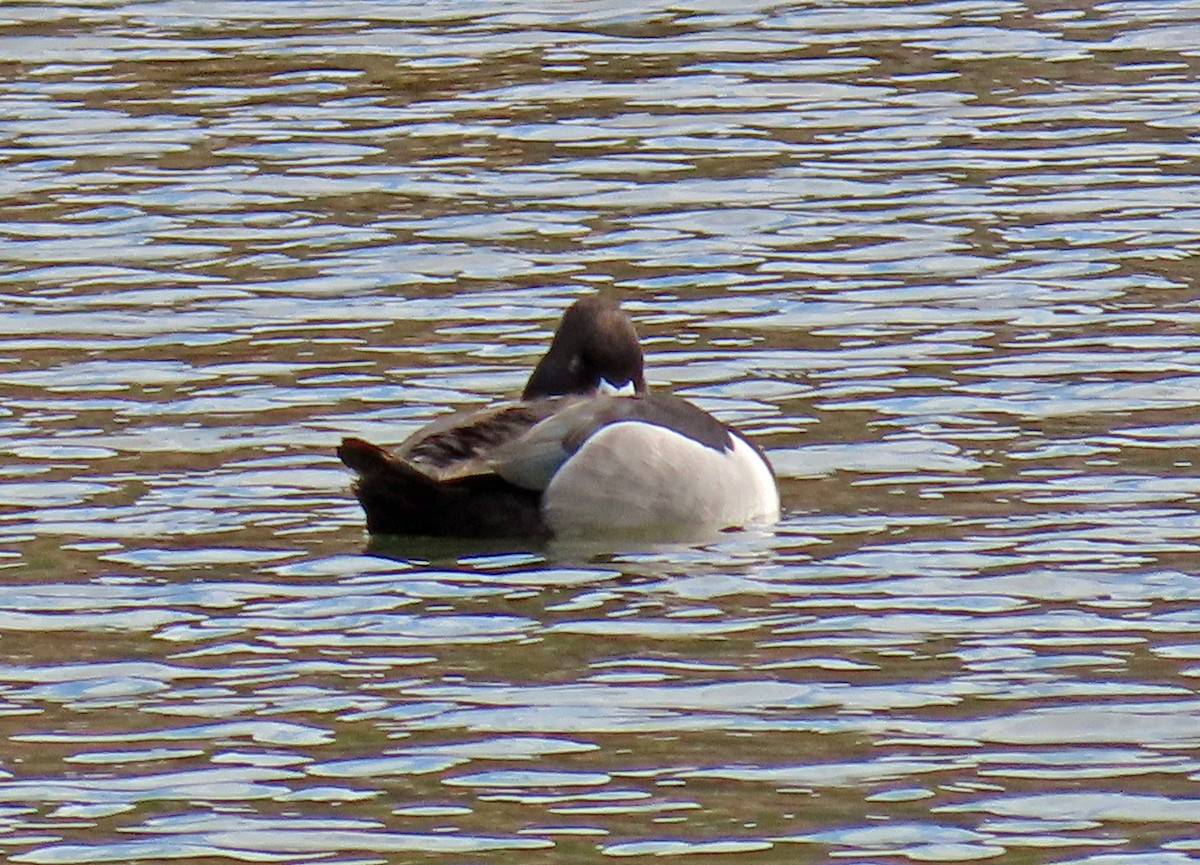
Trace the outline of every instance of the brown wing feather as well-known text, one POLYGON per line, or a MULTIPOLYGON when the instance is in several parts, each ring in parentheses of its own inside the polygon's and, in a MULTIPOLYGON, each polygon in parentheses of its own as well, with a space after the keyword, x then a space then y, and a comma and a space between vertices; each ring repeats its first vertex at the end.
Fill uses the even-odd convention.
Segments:
POLYGON ((529 402, 515 402, 484 409, 456 413, 438 420, 420 430, 400 445, 394 453, 394 458, 403 461, 437 482, 447 482, 462 478, 493 473, 488 458, 495 449, 519 437, 538 422, 554 413, 564 402, 560 399, 546 399, 529 402))

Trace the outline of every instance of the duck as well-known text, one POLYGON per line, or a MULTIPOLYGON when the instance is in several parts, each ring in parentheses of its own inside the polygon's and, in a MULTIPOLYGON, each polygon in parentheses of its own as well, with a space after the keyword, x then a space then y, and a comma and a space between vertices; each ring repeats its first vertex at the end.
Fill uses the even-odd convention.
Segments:
POLYGON ((682 397, 648 389, 638 332, 616 301, 601 295, 589 295, 574 302, 563 314, 545 354, 533 368, 519 399, 450 414, 420 429, 391 450, 355 437, 344 438, 336 452, 340 460, 358 475, 353 486, 371 535, 582 538, 617 535, 692 537, 777 521, 781 509, 775 474, 763 450, 738 431, 682 397))

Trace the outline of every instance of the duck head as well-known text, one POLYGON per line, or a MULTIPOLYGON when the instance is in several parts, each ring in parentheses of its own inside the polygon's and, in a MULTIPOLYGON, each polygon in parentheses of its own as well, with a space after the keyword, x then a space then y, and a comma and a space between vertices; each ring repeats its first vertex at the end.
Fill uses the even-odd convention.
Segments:
POLYGON ((547 353, 536 366, 525 387, 522 398, 528 400, 552 396, 595 393, 604 381, 618 390, 631 385, 635 393, 643 393, 646 389, 643 368, 643 357, 636 330, 615 302, 598 296, 591 296, 576 301, 563 315, 547 353))

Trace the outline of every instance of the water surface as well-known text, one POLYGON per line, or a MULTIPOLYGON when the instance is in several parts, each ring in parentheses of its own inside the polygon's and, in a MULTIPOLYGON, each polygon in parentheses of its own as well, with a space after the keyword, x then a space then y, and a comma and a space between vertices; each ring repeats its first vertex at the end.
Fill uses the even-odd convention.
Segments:
POLYGON ((973 861, 1177 865, 1200 857, 1199 473, 1200 321, 1194 262, 1200 235, 1200 11, 1192 2, 933 2, 572 4, 84 0, 0 7, 0 756, 0 852, 11 862, 561 862, 673 856, 777 863, 973 861), (519 543, 368 542, 334 445, 347 433, 393 444, 435 416, 517 393, 563 308, 596 289, 620 298, 644 336, 652 384, 684 395, 747 431, 772 455, 786 511, 780 526, 691 547, 587 549, 519 543))

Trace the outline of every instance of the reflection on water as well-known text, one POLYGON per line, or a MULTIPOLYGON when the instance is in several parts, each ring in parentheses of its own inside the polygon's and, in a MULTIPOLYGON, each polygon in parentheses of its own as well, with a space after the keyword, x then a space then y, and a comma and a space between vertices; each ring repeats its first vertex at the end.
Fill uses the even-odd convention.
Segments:
POLYGON ((0 8, 0 547, 0 850, 11 862, 244 861, 303 862, 511 861, 734 854, 756 861, 1183 863, 1200 856, 1200 578, 1196 574, 1200 368, 1196 288, 1199 12, 1188 2, 744 3, 399 4, 82 0, 0 8), (596 288, 618 295, 646 338, 651 378, 747 429, 770 453, 782 479, 786 516, 773 532, 731 534, 708 546, 618 550, 402 540, 365 543, 361 514, 332 448, 345 433, 393 443, 442 412, 517 393, 561 308, 596 288))

